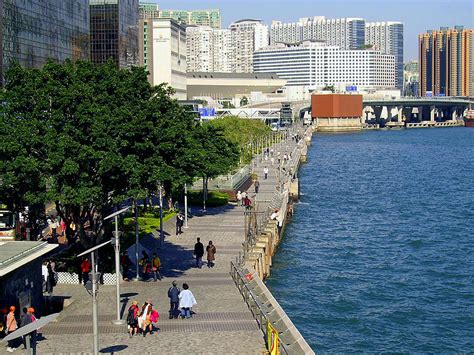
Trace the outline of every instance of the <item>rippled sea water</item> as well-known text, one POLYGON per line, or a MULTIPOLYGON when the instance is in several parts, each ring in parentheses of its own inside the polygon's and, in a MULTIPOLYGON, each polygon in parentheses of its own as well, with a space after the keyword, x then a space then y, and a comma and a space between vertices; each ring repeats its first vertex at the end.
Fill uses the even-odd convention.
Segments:
POLYGON ((474 129, 461 128, 370 131, 362 133, 314 136, 307 163, 300 171, 302 195, 274 260, 272 274, 267 283, 274 295, 316 352, 439 352, 474 351, 474 129))

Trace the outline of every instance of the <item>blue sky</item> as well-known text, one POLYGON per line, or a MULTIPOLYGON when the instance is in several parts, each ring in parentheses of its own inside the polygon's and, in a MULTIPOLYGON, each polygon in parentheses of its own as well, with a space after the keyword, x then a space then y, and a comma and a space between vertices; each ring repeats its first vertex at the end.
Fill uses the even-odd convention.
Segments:
POLYGON ((361 17, 369 21, 399 21, 404 22, 405 60, 417 59, 417 35, 429 29, 437 29, 441 26, 447 26, 462 25, 466 28, 474 28, 474 0, 241 0, 237 1, 229 0, 147 0, 143 2, 156 2, 163 9, 198 9, 217 8, 221 10, 222 24, 226 28, 231 22, 244 18, 255 18, 262 19, 269 25, 273 19, 291 23, 301 17, 324 16, 328 18, 347 17, 361 17))

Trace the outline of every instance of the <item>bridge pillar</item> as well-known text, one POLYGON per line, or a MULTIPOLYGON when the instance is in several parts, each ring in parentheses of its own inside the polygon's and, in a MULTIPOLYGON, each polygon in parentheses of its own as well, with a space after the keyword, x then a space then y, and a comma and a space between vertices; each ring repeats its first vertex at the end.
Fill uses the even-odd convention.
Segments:
POLYGON ((430 109, 430 121, 435 121, 436 115, 436 108, 435 106, 431 106, 430 109))
POLYGON ((376 121, 380 121, 381 119, 381 115, 383 110, 383 106, 374 106, 373 109, 375 116, 376 121))
POLYGON ((457 111, 457 107, 451 107, 451 119, 453 120, 457 120, 458 118, 457 111))
POLYGON ((399 122, 403 122, 403 106, 399 106, 401 107, 397 107, 398 112, 397 115, 397 119, 398 117, 397 121, 399 122))

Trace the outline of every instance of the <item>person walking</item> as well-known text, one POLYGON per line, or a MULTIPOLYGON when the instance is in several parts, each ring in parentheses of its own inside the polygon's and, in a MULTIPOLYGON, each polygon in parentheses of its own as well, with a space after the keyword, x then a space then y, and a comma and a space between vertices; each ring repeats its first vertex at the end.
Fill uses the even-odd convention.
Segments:
POLYGON ((198 237, 194 247, 194 255, 196 258, 196 266, 197 268, 201 268, 202 266, 202 258, 204 254, 204 247, 202 243, 200 242, 200 238, 198 237))
POLYGON ((214 246, 212 241, 209 241, 209 242, 206 248, 207 256, 207 264, 208 268, 213 268, 215 264, 214 261, 215 261, 216 247, 214 246))
POLYGON ((161 266, 161 261, 157 254, 155 253, 153 253, 152 266, 153 277, 155 282, 159 279, 160 281, 162 278, 162 277, 159 270, 161 266))
POLYGON ((260 182, 257 180, 255 180, 254 185, 255 193, 258 193, 259 191, 260 182))
MULTIPOLYGON (((43 293, 47 292, 47 288, 48 272, 47 261, 44 261, 42 264, 42 286, 43 293)), ((82 277, 82 272, 81 274, 81 279, 82 277)))
POLYGON ((184 223, 184 219, 181 213, 178 213, 176 217, 176 235, 182 234, 182 228, 184 223))
POLYGON ((241 206, 242 204, 242 194, 240 190, 239 190, 236 195, 237 203, 238 206, 241 206))
MULTIPOLYGON (((17 320, 16 322, 15 314, 16 308, 15 306, 11 306, 9 310, 9 312, 6 318, 6 320, 5 331, 7 335, 13 332, 18 329, 17 320)), ((7 350, 8 352, 12 352, 17 349, 16 348, 16 340, 17 339, 8 341, 8 345, 7 350)))
POLYGON ((189 289, 189 288, 188 284, 184 283, 183 284, 183 289, 179 294, 179 306, 181 310, 181 315, 182 319, 187 318, 191 318, 192 316, 192 307, 197 304, 196 300, 193 294, 189 289))
POLYGON ((89 280, 89 274, 91 270, 91 265, 87 257, 85 257, 82 262, 81 265, 82 280, 84 284, 85 285, 89 280))
POLYGON ((174 318, 177 319, 179 314, 179 298, 180 290, 177 286, 177 282, 173 281, 171 286, 168 290, 168 296, 170 300, 169 320, 174 318))
POLYGON ((139 325, 142 330, 143 338, 144 336, 145 338, 147 329, 149 330, 150 335, 153 334, 153 326, 150 317, 153 310, 153 305, 150 298, 143 304, 141 314, 138 321, 139 325))
POLYGON ((244 191, 241 193, 242 199, 242 204, 240 205, 244 206, 246 204, 244 203, 246 198, 247 198, 247 193, 248 192, 244 191))
POLYGON ((53 289, 56 285, 55 271, 53 270, 53 266, 52 261, 49 261, 47 264, 47 271, 46 286, 46 290, 49 296, 51 297, 53 294, 53 289))
POLYGON ((268 173, 269 171, 267 166, 265 166, 263 170, 264 176, 265 181, 268 177, 268 173))
POLYGON ((128 310, 127 321, 127 325, 129 329, 129 333, 130 339, 133 335, 137 335, 139 330, 138 323, 138 318, 140 311, 139 307, 138 306, 138 301, 134 300, 128 310))

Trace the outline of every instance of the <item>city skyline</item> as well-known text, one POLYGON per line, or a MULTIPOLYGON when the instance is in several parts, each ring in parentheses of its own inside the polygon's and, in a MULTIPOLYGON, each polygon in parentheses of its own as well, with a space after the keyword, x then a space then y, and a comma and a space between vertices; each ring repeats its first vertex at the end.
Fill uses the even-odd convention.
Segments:
POLYGON ((205 9, 216 8, 221 10, 222 27, 226 28, 234 21, 246 18, 255 18, 263 20, 266 24, 271 25, 271 20, 278 20, 284 22, 294 22, 303 17, 324 16, 328 18, 351 17, 363 17, 367 22, 384 21, 399 21, 404 23, 404 62, 418 59, 418 34, 431 30, 436 30, 440 27, 451 27, 459 25, 469 28, 474 28, 474 4, 468 0, 453 0, 449 1, 441 0, 428 1, 422 0, 411 1, 405 0, 394 1, 390 0, 384 0, 381 6, 381 1, 371 0, 357 0, 353 1, 337 0, 327 1, 295 0, 290 3, 284 0, 261 0, 257 2, 248 0, 230 1, 203 0, 199 2, 188 0, 173 1, 169 0, 148 0, 148 2, 156 2, 162 9, 205 9), (416 13, 416 22, 413 18, 416 13))

